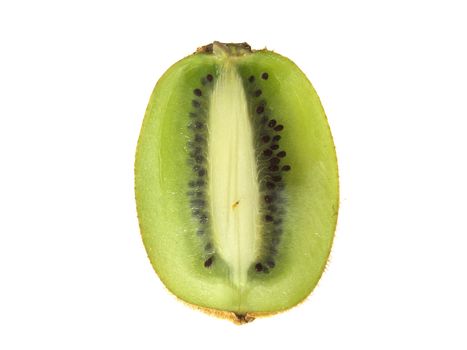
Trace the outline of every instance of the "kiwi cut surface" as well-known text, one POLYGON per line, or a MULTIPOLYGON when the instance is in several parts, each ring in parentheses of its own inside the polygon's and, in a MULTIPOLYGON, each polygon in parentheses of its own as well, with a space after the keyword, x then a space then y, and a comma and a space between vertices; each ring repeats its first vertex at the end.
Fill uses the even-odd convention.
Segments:
POLYGON ((215 42, 176 63, 160 78, 151 96, 139 138, 135 164, 135 188, 138 215, 143 241, 152 265, 167 288, 179 298, 191 304, 233 317, 239 322, 253 319, 255 315, 274 313, 290 308, 305 299, 316 285, 325 267, 331 248, 337 219, 338 203, 338 175, 335 149, 325 114, 315 90, 302 71, 287 58, 268 50, 252 51, 248 44, 226 44, 215 42))

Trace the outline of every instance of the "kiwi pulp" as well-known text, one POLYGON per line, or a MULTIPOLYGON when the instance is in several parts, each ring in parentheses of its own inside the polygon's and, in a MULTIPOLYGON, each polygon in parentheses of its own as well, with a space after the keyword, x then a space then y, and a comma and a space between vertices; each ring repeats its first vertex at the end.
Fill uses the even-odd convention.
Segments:
POLYGON ((251 50, 248 44, 226 44, 215 42, 176 63, 160 78, 151 96, 144 119, 137 147, 135 166, 135 190, 139 224, 146 251, 157 274, 171 292, 186 302, 231 318, 241 324, 259 315, 275 313, 292 307, 307 297, 316 285, 325 267, 330 251, 337 221, 338 201, 338 176, 335 149, 325 114, 317 94, 303 72, 289 59, 268 50, 251 50))

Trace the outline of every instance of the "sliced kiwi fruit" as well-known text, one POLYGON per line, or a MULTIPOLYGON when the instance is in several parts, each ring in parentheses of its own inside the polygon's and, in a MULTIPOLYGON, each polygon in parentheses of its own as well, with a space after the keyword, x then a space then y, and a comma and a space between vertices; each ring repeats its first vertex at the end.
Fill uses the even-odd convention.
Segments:
POLYGON ((138 142, 135 165, 135 185, 137 209, 142 238, 150 260, 159 277, 170 291, 185 302, 230 318, 239 323, 247 322, 258 316, 276 313, 290 308, 304 300, 315 287, 323 272, 331 249, 337 219, 338 203, 338 171, 334 145, 325 114, 315 90, 302 71, 290 60, 269 50, 252 50, 248 44, 226 44, 215 42, 174 64, 159 80, 150 98, 138 142))

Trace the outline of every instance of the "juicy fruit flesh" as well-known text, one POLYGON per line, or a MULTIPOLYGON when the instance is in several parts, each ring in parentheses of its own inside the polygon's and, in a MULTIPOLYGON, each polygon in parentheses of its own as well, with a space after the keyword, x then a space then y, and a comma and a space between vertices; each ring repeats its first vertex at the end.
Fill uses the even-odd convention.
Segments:
POLYGON ((175 64, 159 81, 149 103, 139 141, 135 167, 136 197, 142 236, 151 261, 161 279, 174 294, 192 304, 239 313, 279 311, 291 307, 305 298, 315 286, 324 268, 330 250, 337 217, 338 198, 337 167, 332 139, 319 99, 303 73, 291 62, 283 57, 268 51, 229 54, 222 51, 212 54, 195 54, 175 64), (269 119, 283 123, 279 145, 287 154, 285 158, 291 169, 282 179, 285 214, 280 229, 280 242, 277 247, 271 246, 274 223, 264 221, 266 184, 263 165, 265 161, 259 156, 264 150, 257 123, 267 112, 257 115, 255 110, 264 100, 269 119), (201 147, 194 141, 197 137, 208 140, 201 153, 207 173, 199 178, 200 170, 192 164, 194 150, 201 147), (254 268, 257 261, 265 263, 268 256, 274 256, 274 267, 260 271, 254 268), (193 195, 201 194, 200 206, 193 208, 193 195), (205 210, 207 217, 193 216, 193 210, 205 210), (266 81, 261 78, 266 71, 270 77, 266 81), (191 198, 187 194, 187 184, 194 184, 189 189, 191 198), (213 81, 206 82, 208 75, 213 81))
POLYGON ((247 282, 247 273, 257 254, 257 242, 261 225, 259 214, 259 190, 253 133, 243 83, 235 68, 232 64, 227 63, 222 67, 212 94, 209 115, 209 140, 208 157, 213 239, 219 255, 228 265, 230 269, 230 279, 238 288, 243 288, 247 282))

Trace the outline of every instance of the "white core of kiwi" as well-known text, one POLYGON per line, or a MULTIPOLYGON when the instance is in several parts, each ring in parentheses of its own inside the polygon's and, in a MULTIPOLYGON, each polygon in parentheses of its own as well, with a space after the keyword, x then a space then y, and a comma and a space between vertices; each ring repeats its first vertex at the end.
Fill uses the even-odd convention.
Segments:
POLYGON ((242 81, 235 67, 227 60, 222 68, 212 93, 209 110, 208 125, 209 138, 208 149, 209 193, 211 211, 211 216, 213 239, 218 253, 230 267, 231 281, 240 288, 246 284, 248 270, 258 254, 261 225, 260 214, 260 202, 257 165, 253 137, 253 131, 248 110, 248 105, 242 81))

